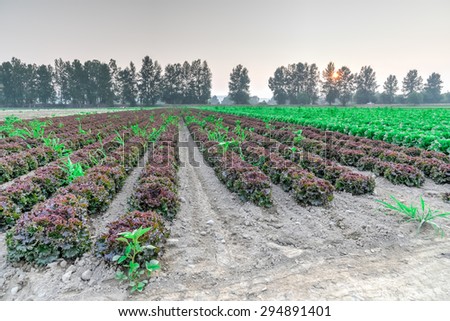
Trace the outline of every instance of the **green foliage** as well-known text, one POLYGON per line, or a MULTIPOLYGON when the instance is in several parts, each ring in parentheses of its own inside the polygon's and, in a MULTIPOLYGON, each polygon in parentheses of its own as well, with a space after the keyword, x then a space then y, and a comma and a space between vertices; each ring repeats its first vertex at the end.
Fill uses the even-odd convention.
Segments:
POLYGON ((1 138, 8 137, 20 137, 24 139, 29 135, 29 132, 25 129, 16 127, 15 124, 21 124, 22 120, 16 116, 12 115, 10 116, 5 117, 4 124, 0 126, 0 136, 1 138))
POLYGON ((121 133, 120 133, 117 131, 115 131, 116 135, 114 139, 117 142, 122 146, 125 146, 125 142, 124 138, 121 133))
POLYGON ((135 124, 130 127, 132 132, 134 136, 146 137, 147 136, 147 132, 148 124, 146 127, 142 128, 139 127, 139 124, 135 124))
POLYGON ((64 144, 60 142, 60 138, 56 137, 52 137, 48 136, 49 137, 43 137, 43 141, 44 145, 50 148, 57 153, 58 157, 60 158, 68 156, 72 153, 72 150, 66 148, 64 144))
POLYGON ((240 124, 238 124, 234 127, 236 128, 232 131, 238 136, 238 138, 241 143, 246 141, 247 138, 246 129, 243 129, 240 124))
POLYGON ((300 143, 303 139, 304 137, 302 135, 302 130, 297 130, 298 131, 294 132, 295 136, 293 141, 295 145, 296 144, 300 143))
POLYGON ((323 130, 336 131, 351 135, 383 140, 387 142, 409 147, 418 147, 450 154, 450 133, 448 129, 450 122, 450 109, 444 108, 374 108, 311 108, 305 107, 297 108, 261 107, 241 107, 231 108, 219 107, 203 107, 201 109, 232 114, 239 116, 255 117, 265 121, 266 127, 270 129, 270 122, 277 121, 315 127, 323 130))
POLYGON ((377 201, 386 207, 386 208, 399 213, 409 218, 408 222, 409 221, 414 221, 418 223, 417 232, 418 234, 424 224, 429 224, 443 237, 445 233, 441 225, 435 221, 437 218, 448 219, 450 218, 450 212, 442 212, 435 210, 430 209, 425 203, 422 197, 420 199, 420 208, 413 205, 408 206, 393 196, 390 198, 395 202, 392 204, 384 201, 378 200, 377 201))
POLYGON ((316 64, 300 63, 291 64, 286 67, 284 66, 278 67, 275 71, 274 76, 269 79, 269 88, 272 90, 274 98, 278 104, 307 104, 316 103, 318 96, 319 89, 318 89, 320 73, 316 64))
POLYGON ((117 240, 126 244, 126 247, 122 256, 114 256, 113 260, 118 264, 128 268, 126 272, 120 271, 116 272, 116 279, 123 281, 128 281, 131 288, 131 293, 137 291, 141 292, 148 283, 148 279, 151 275, 153 271, 160 269, 159 261, 155 260, 146 261, 143 268, 137 261, 137 256, 146 249, 154 249, 155 247, 151 245, 142 246, 139 239, 145 234, 151 230, 151 228, 145 228, 141 227, 131 232, 127 232, 119 233, 120 237, 117 238, 117 240))
POLYGON ((82 135, 88 134, 87 133, 82 127, 82 125, 80 121, 78 128, 78 133, 82 135))
POLYGON ((232 73, 230 74, 229 91, 229 95, 232 101, 236 104, 249 104, 250 94, 249 89, 250 79, 248 75, 248 69, 242 66, 243 65, 239 65, 232 69, 232 73))
POLYGON ((227 135, 218 131, 209 131, 208 134, 208 140, 211 141, 216 141, 220 143, 225 141, 227 139, 227 135))
POLYGON ((74 180, 79 177, 85 176, 84 175, 84 171, 82 166, 81 163, 72 163, 72 162, 69 156, 61 167, 66 174, 67 178, 66 179, 66 183, 69 184, 74 180))
POLYGON ((33 120, 28 123, 28 124, 31 129, 28 134, 31 137, 36 139, 40 139, 44 137, 45 128, 47 125, 47 123, 36 119, 33 120))

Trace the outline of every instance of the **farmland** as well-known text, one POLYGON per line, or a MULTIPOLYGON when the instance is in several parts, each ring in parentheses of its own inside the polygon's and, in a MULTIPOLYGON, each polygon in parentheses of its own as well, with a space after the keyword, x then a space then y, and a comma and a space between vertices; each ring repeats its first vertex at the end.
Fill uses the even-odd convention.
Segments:
POLYGON ((392 195, 401 202, 418 206, 422 196, 427 207, 449 213, 450 161, 449 155, 450 109, 437 109, 339 108, 201 107, 196 108, 165 108, 43 118, 28 120, 10 117, 1 123, 0 189, 0 297, 4 300, 83 300, 108 299, 176 300, 191 299, 217 300, 384 299, 449 299, 450 244, 448 240, 449 228, 445 217, 421 226, 383 207, 379 201, 390 201, 392 195), (132 262, 123 255, 131 251, 119 238, 119 233, 135 231, 141 227, 150 228, 140 239, 142 252, 135 258, 139 266, 155 270, 147 284, 114 281, 116 271, 122 271, 131 279, 122 265, 132 262), (129 294, 134 286, 143 293, 129 294))
POLYGON ((228 108, 220 107, 206 107, 207 110, 231 113, 236 115, 257 117, 264 120, 274 120, 314 127, 324 130, 335 131, 346 134, 365 137, 376 140, 380 140, 409 147, 416 147, 450 153, 450 110, 446 108, 388 108, 328 108, 324 107, 312 108, 279 108, 261 107, 257 108, 239 107, 228 108))

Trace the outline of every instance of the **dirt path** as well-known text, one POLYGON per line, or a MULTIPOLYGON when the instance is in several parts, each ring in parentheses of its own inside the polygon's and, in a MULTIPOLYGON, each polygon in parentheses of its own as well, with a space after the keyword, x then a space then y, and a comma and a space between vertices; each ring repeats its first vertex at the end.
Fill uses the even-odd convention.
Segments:
MULTIPOLYGON (((163 300, 195 299, 200 300, 252 300, 358 299, 450 299, 450 286, 447 281, 450 274, 450 243, 447 238, 434 240, 432 230, 426 230, 421 236, 416 237, 413 224, 404 224, 397 216, 386 216, 379 212, 374 198, 390 193, 396 187, 388 182, 380 181, 378 195, 355 197, 345 193, 337 193, 331 208, 301 208, 277 186, 273 186, 274 207, 268 210, 262 209, 248 203, 242 203, 219 182, 212 169, 202 164, 200 168, 188 164, 180 169, 181 183, 181 197, 186 200, 172 228, 173 239, 161 263, 168 269, 152 282, 153 291, 146 291, 142 299, 163 300)), ((187 129, 183 128, 180 136, 183 141, 190 139, 187 129)), ((188 159, 187 149, 181 149, 180 155, 182 162, 188 159)), ((201 155, 195 149, 195 159, 201 163, 201 155)))
MULTIPOLYGON (((58 262, 39 270, 28 265, 11 266, 5 259, 4 234, 0 234, 0 298, 4 300, 124 300, 128 299, 147 300, 327 300, 450 300, 450 238, 436 238, 432 228, 427 228, 417 237, 414 223, 405 223, 402 217, 382 214, 375 199, 384 198, 393 193, 404 200, 416 202, 419 195, 424 195, 433 207, 450 211, 450 206, 439 199, 438 194, 449 186, 438 186, 428 181, 423 188, 417 189, 395 186, 381 178, 377 178, 376 194, 372 196, 354 196, 344 193, 336 193, 330 208, 304 208, 297 205, 290 196, 277 186, 273 186, 274 207, 264 209, 240 201, 237 195, 230 193, 215 175, 213 169, 205 165, 198 149, 194 148, 194 158, 201 166, 194 166, 188 162, 189 153, 187 148, 180 148, 180 157, 184 165, 179 169, 181 208, 171 226, 171 235, 161 260, 162 270, 157 273, 144 293, 130 297, 124 285, 119 285, 114 279, 114 271, 90 253, 73 263, 58 262), (86 270, 93 271, 87 281, 80 279, 86 270), (15 286, 20 288, 16 294, 10 293, 15 286), (64 278, 69 272, 70 278, 64 278)), ((115 218, 137 177, 136 170, 130 176, 122 192, 115 200, 110 213, 98 218, 93 225, 100 229, 115 218)), ((194 146, 186 127, 181 127, 180 139, 194 146)))

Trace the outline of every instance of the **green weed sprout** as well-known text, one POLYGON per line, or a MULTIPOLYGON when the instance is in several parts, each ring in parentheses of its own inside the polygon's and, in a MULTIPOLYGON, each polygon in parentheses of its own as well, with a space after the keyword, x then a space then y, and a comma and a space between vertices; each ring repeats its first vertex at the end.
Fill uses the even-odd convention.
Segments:
POLYGON ((448 219, 450 216, 450 212, 442 212, 435 210, 431 210, 425 203, 422 197, 420 199, 420 207, 417 207, 411 204, 410 206, 405 205, 405 204, 391 195, 390 197, 394 201, 394 205, 384 201, 378 200, 376 201, 382 204, 388 209, 402 214, 408 217, 408 221, 413 221, 418 222, 417 233, 419 233, 423 225, 428 224, 432 226, 438 234, 439 233, 443 238, 444 234, 444 231, 442 226, 435 222, 435 219, 439 218, 448 219))
POLYGON ((77 178, 80 177, 84 176, 84 172, 81 163, 72 163, 69 156, 64 164, 64 167, 62 167, 64 171, 67 175, 67 180, 66 178, 67 183, 70 183, 77 178))
POLYGON ((136 292, 134 291, 142 292, 145 287, 148 283, 148 279, 151 275, 153 271, 160 269, 160 263, 156 260, 145 261, 145 268, 141 268, 140 264, 137 261, 137 255, 141 253, 146 249, 154 249, 155 247, 151 245, 142 246, 140 243, 139 238, 152 229, 150 228, 146 228, 140 227, 140 228, 131 232, 127 232, 119 233, 120 237, 116 238, 119 241, 127 244, 123 255, 118 255, 113 257, 113 261, 120 265, 122 264, 129 269, 125 272, 121 271, 116 272, 116 279, 122 281, 129 281, 129 287, 131 287, 131 293, 136 292))

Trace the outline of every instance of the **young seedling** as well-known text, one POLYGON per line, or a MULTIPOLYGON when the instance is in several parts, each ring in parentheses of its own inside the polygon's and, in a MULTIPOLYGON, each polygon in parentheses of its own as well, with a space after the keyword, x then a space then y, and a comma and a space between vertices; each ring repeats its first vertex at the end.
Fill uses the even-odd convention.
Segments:
POLYGON ((1 138, 8 137, 20 137, 24 139, 29 136, 29 132, 27 129, 21 128, 16 128, 15 125, 17 123, 22 123, 22 120, 16 116, 12 115, 13 116, 7 116, 4 121, 3 125, 0 126, 0 128, 1 138))
MULTIPOLYGON (((239 141, 244 142, 246 140, 247 136, 247 135, 245 131, 241 126, 239 123, 235 128, 233 132, 239 137, 239 141)), ((236 122, 238 122, 237 120, 236 122)))
POLYGON ((125 144, 124 138, 122 136, 118 131, 115 131, 116 135, 115 140, 117 142, 122 146, 126 145, 125 144))
POLYGON ((265 124, 265 128, 268 130, 272 130, 275 129, 275 126, 274 126, 270 124, 270 120, 264 120, 265 124))
POLYGON ((43 138, 45 129, 48 123, 37 120, 33 120, 29 122, 29 127, 30 125, 31 130, 28 130, 28 135, 33 138, 38 139, 39 139, 43 138))
POLYGON ((70 149, 66 149, 65 145, 62 143, 60 143, 60 138, 55 137, 51 137, 50 134, 48 137, 44 137, 43 139, 44 145, 52 149, 57 153, 59 158, 65 157, 70 155, 72 151, 70 149))
POLYGON ((418 223, 417 233, 419 233, 421 229, 424 224, 428 224, 432 226, 438 234, 439 234, 443 237, 445 233, 442 226, 434 220, 438 218, 449 219, 450 215, 450 212, 442 212, 435 210, 431 210, 425 203, 422 197, 420 199, 420 206, 419 208, 411 204, 410 206, 405 205, 405 204, 391 195, 390 197, 394 201, 394 205, 384 201, 378 200, 376 201, 382 204, 388 209, 402 214, 408 217, 408 221, 414 221, 418 223))
POLYGON ((149 133, 147 138, 149 142, 156 142, 156 141, 159 137, 163 129, 161 127, 160 129, 152 128, 152 132, 149 133))
POLYGON ((227 152, 232 142, 230 141, 223 141, 225 142, 221 142, 220 141, 219 146, 221 146, 222 150, 222 153, 224 156, 227 152))
POLYGON ((128 268, 126 272, 120 271, 116 272, 116 279, 123 281, 128 281, 131 288, 131 293, 136 292, 134 291, 142 292, 145 287, 148 283, 148 278, 150 278, 153 271, 160 269, 160 263, 156 260, 145 261, 144 267, 141 267, 137 260, 137 256, 146 249, 155 249, 155 247, 151 245, 142 246, 139 239, 152 228, 146 228, 140 227, 140 228, 131 232, 127 232, 119 233, 120 237, 117 238, 117 240, 126 244, 126 247, 123 255, 118 255, 113 257, 113 261, 128 268))
POLYGON ((134 124, 136 125, 132 125, 131 128, 133 135, 136 136, 144 137, 144 139, 147 135, 147 131, 148 125, 146 127, 142 128, 139 127, 139 124, 134 124))
POLYGON ((302 130, 298 130, 295 132, 293 133, 297 136, 294 139, 294 143, 296 144, 300 143, 303 139, 302 132, 302 130))
POLYGON ((67 182, 69 184, 74 180, 79 177, 80 177, 84 176, 84 172, 81 164, 79 163, 75 163, 74 165, 68 156, 67 160, 62 168, 67 175, 66 183, 67 182))

